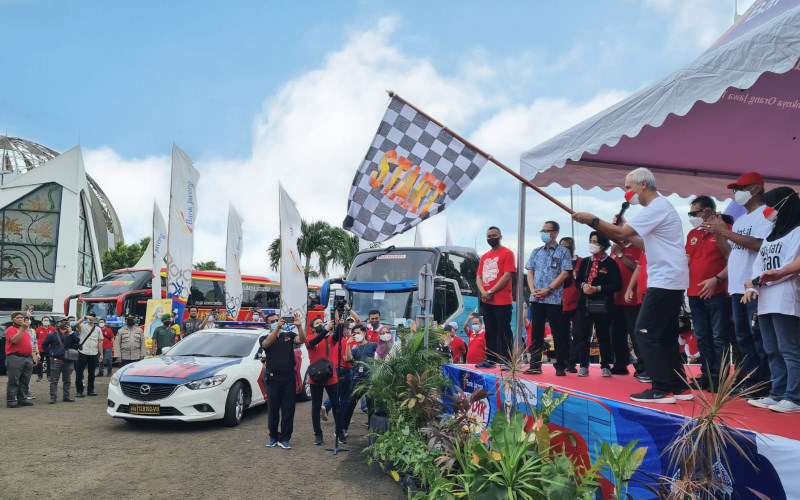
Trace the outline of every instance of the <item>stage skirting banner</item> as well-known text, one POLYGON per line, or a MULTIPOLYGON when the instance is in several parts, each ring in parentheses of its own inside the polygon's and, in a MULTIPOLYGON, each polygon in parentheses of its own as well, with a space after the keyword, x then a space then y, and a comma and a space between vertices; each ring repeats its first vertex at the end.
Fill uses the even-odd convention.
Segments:
MULTIPOLYGON (((569 396, 551 415, 550 431, 560 430, 570 434, 574 439, 574 447, 569 438, 557 440, 563 443, 574 460, 578 457, 595 461, 602 441, 623 445, 638 439, 638 446, 646 446, 648 450, 642 466, 631 482, 629 489, 634 498, 652 498, 653 494, 644 486, 658 476, 677 477, 678 471, 669 469, 669 458, 664 451, 685 421, 684 417, 562 387, 553 386, 557 396, 568 392, 569 396)), ((800 498, 800 441, 777 436, 744 431, 749 440, 739 443, 750 455, 751 460, 759 468, 756 473, 745 457, 729 449, 729 467, 718 464, 718 475, 730 488, 724 499, 759 499, 748 488, 758 491, 773 500, 800 498)), ((482 372, 463 365, 446 365, 443 369, 445 374, 467 393, 484 388, 490 393, 489 397, 473 405, 472 411, 487 424, 496 410, 504 407, 505 398, 500 375, 482 372)), ((541 395, 551 385, 528 380, 524 384, 532 395, 530 403, 538 408, 541 395)), ((603 498, 613 498, 611 483, 603 480, 603 498)), ((788 416, 787 425, 798 425, 793 416, 788 416)), ((518 404, 518 408, 529 415, 524 404, 518 404)))

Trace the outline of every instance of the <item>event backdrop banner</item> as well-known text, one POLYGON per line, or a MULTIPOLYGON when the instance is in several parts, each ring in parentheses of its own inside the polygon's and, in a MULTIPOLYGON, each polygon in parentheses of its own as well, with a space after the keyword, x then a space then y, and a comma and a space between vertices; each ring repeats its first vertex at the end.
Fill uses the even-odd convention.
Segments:
POLYGON ((242 220, 231 203, 229 209, 227 236, 225 296, 226 312, 229 317, 237 320, 242 301, 243 293, 242 280, 240 266, 240 261, 243 250, 243 241, 242 220))
POLYGON ((301 233, 301 218, 294 201, 279 183, 279 193, 280 235, 281 249, 280 272, 280 290, 281 316, 291 316, 295 311, 305 315, 307 307, 307 295, 308 291, 304 273, 301 264, 297 243, 301 233))
POLYGON ((367 241, 382 241, 404 232, 430 217, 437 214, 458 198, 480 172, 489 159, 457 138, 449 131, 409 105, 397 96, 393 96, 367 153, 354 178, 349 196, 347 215, 342 226, 367 241))
POLYGON ((193 234, 197 213, 197 185, 199 177, 199 173, 193 166, 191 159, 177 145, 173 145, 169 218, 168 246, 167 253, 168 295, 173 301, 176 322, 181 323, 191 286, 193 250, 193 234))
POLYGON ((153 223, 152 244, 153 254, 152 277, 152 299, 162 299, 161 286, 161 270, 166 252, 167 242, 167 230, 160 208, 154 199, 153 216, 153 223))

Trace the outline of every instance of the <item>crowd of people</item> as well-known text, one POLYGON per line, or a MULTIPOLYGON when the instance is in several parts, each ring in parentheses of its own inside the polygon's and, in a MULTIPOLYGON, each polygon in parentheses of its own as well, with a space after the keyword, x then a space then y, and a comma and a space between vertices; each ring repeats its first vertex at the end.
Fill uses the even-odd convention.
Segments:
MULTIPOLYGON (((800 201, 795 191, 785 186, 765 192, 763 178, 756 172, 747 173, 728 186, 742 213, 735 219, 719 212, 712 197, 702 195, 692 199, 688 215, 693 228, 684 239, 681 219, 671 203, 658 193, 653 173, 641 167, 629 173, 624 184, 626 203, 642 207, 632 220, 625 220, 621 213, 607 221, 588 213, 574 213, 573 219, 592 228, 588 242, 591 256, 579 258, 571 237, 558 240, 560 225, 554 221, 544 222, 540 234, 543 245, 532 251, 525 266, 531 315, 528 374, 541 374, 546 324, 553 335, 555 376, 589 376, 590 346, 594 340, 599 348, 600 376, 626 375, 633 360, 633 376, 652 387, 629 397, 636 402, 669 403, 694 398, 690 386, 716 392, 722 370, 730 370, 732 362, 741 365, 745 376, 737 391, 748 391, 750 404, 782 413, 800 412, 800 201), (688 378, 684 366, 686 359, 701 363, 701 375, 688 378)), ((481 257, 476 280, 485 327, 486 360, 470 359, 483 369, 495 366, 510 349, 511 277, 517 272, 513 253, 501 245, 501 230, 493 226, 486 231, 489 250, 481 257)), ((472 346, 472 332, 466 324, 468 359, 472 346)))

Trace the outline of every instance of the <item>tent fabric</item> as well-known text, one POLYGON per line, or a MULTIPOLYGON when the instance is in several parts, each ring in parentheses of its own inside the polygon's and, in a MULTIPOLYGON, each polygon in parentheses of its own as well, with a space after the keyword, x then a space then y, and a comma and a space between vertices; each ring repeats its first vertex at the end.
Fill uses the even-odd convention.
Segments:
POLYGON ((639 166, 651 168, 656 174, 659 192, 687 196, 701 192, 721 198, 731 197, 726 184, 746 171, 759 171, 770 186, 787 185, 800 186, 800 23, 800 0, 758 0, 725 35, 691 64, 521 155, 521 174, 541 186, 552 184, 609 190, 622 185, 627 172, 639 166))

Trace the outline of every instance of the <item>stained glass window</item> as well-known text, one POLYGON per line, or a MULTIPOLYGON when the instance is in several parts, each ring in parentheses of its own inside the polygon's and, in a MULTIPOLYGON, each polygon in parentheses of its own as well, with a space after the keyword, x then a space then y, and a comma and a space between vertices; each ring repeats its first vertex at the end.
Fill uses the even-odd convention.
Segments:
POLYGON ((85 198, 81 195, 79 226, 78 271, 78 285, 89 287, 95 286, 98 278, 94 263, 94 259, 86 213, 84 208, 85 198))
POLYGON ((62 190, 59 184, 46 184, 3 208, 0 217, 2 228, 0 246, 0 280, 8 281, 54 282, 62 190))

